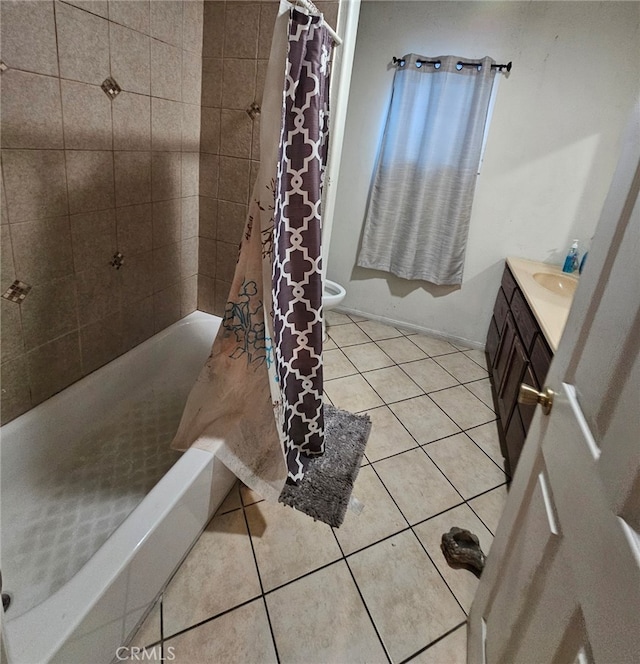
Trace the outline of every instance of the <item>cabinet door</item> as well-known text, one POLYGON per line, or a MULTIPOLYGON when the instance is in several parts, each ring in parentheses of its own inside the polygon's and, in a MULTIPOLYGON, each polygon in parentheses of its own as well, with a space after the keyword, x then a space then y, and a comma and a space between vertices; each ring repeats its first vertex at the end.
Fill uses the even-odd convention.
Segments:
POLYGON ((506 469, 509 475, 513 477, 526 437, 526 432, 520 416, 518 408, 516 408, 513 413, 507 429, 505 433, 505 439, 507 455, 507 465, 506 469))
POLYGON ((493 367, 497 349, 499 342, 499 333, 495 318, 492 317, 487 336, 486 345, 485 347, 489 362, 488 366, 493 367))
POLYGON ((527 355, 517 334, 514 334, 512 346, 508 358, 504 376, 501 386, 498 392, 498 407, 500 416, 507 429, 507 423, 516 403, 520 385, 523 379, 528 363, 527 355))
POLYGON ((499 394, 512 349, 513 344, 516 333, 515 326, 511 312, 507 313, 498 348, 493 369, 494 386, 496 390, 497 394, 499 394))

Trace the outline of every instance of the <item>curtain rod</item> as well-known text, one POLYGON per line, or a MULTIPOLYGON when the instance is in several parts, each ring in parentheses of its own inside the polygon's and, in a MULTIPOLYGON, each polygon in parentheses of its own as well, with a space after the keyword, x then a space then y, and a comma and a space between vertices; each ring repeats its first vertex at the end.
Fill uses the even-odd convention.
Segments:
MULTIPOLYGON (((501 72, 504 68, 508 72, 510 72, 512 68, 512 60, 506 64, 497 64, 491 65, 491 69, 496 69, 501 72)), ((456 64, 458 69, 462 69, 464 67, 477 67, 482 64, 478 62, 468 62, 458 61, 456 64)), ((416 64, 422 65, 423 64, 432 64, 436 69, 440 67, 441 63, 441 60, 416 60, 416 64)), ((392 59, 394 64, 397 64, 403 66, 405 62, 405 58, 398 58, 394 56, 392 59)))

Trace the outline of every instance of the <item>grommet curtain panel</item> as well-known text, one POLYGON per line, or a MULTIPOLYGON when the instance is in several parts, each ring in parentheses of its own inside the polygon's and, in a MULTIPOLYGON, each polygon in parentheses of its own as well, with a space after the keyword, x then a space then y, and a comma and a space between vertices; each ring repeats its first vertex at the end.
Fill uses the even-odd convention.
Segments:
POLYGON ((261 124, 261 160, 223 320, 210 355, 190 394, 172 447, 182 450, 192 446, 210 451, 244 483, 265 498, 277 502, 285 482, 302 480, 308 459, 324 451, 322 364, 321 199, 327 140, 329 68, 332 40, 320 17, 295 9, 284 0, 280 2, 262 101, 261 124))
POLYGON ((466 245, 473 198, 492 88, 496 72, 490 66, 496 62, 487 56, 476 65, 460 67, 459 62, 468 60, 455 56, 428 57, 410 54, 404 56, 395 73, 391 101, 368 204, 361 247, 357 262, 358 266, 390 272, 404 279, 424 280, 438 285, 459 285, 462 281, 466 245), (422 59, 440 64, 419 63, 422 59))

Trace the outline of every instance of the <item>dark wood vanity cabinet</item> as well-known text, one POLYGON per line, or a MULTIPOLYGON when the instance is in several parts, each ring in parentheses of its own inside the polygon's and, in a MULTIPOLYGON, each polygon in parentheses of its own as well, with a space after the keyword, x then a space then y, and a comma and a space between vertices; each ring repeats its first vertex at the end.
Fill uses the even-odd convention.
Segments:
POLYGON ((503 455, 507 462, 507 471, 513 475, 536 407, 519 404, 517 400, 520 384, 525 383, 539 390, 543 387, 553 354, 525 298, 509 268, 506 266, 497 296, 487 336, 486 351, 497 412, 499 416, 498 423, 503 455))

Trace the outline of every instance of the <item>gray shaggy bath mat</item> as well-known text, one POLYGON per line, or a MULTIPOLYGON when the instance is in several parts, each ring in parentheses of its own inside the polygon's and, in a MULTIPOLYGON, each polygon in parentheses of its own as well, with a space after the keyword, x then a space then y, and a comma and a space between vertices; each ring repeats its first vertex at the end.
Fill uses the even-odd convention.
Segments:
POLYGON ((344 520, 355 480, 358 474, 371 427, 370 418, 366 415, 356 415, 326 404, 324 408, 325 426, 325 451, 323 455, 312 459, 302 480, 298 485, 286 484, 280 496, 279 501, 309 515, 334 527, 339 527, 344 520))

